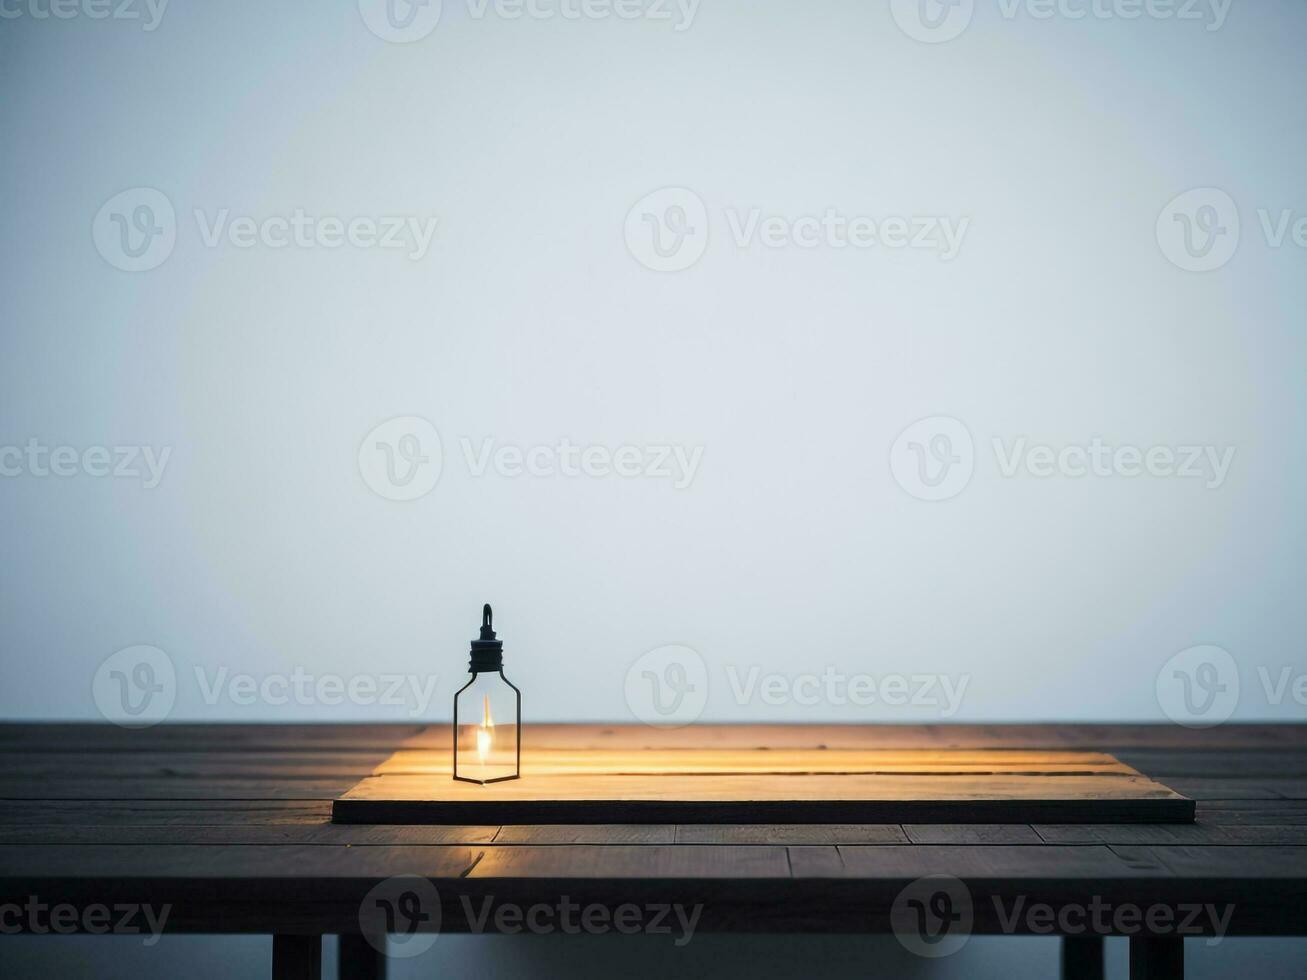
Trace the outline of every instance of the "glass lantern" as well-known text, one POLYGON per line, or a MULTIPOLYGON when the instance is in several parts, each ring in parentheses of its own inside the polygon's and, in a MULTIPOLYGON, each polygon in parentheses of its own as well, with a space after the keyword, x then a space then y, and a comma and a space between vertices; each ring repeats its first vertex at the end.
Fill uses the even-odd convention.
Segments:
POLYGON ((483 608, 483 621, 478 639, 472 641, 469 670, 473 677, 454 696, 453 723, 453 779, 482 784, 520 778, 520 724, 521 692, 504 676, 502 651, 503 645, 494 632, 492 607, 487 603, 483 608))

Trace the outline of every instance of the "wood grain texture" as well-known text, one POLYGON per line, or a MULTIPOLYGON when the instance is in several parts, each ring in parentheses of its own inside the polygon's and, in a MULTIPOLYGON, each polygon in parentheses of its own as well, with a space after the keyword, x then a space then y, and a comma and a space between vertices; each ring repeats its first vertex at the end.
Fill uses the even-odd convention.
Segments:
POLYGON ((1194 824, 1138 825, 1039 825, 1034 828, 1042 840, 1049 843, 1168 844, 1189 845, 1198 844, 1240 846, 1285 844, 1300 845, 1307 844, 1307 825, 1258 825, 1248 826, 1228 825, 1204 820, 1194 824))
MULTIPOLYGON (((389 844, 418 844, 491 843, 500 831, 499 826, 391 825, 352 827, 329 823, 305 824, 193 825, 187 824, 36 826, 0 826, 0 844, 82 844, 153 845, 176 844, 200 845, 219 844, 306 844, 348 846, 363 846, 389 844)), ((671 842, 672 828, 668 826, 663 835, 671 842)))
POLYGON ((1234 824, 1243 826, 1270 825, 1278 826, 1307 825, 1307 801, 1298 801, 1255 799, 1219 799, 1200 802, 1197 808, 1203 820, 1211 823, 1234 824))
POLYGON ((809 845, 909 843, 908 838, 901 827, 895 824, 719 824, 715 825, 680 825, 675 828, 675 841, 681 843, 763 844, 809 845))
POLYGON ((188 778, 167 776, 154 778, 118 778, 89 775, 75 778, 34 779, 23 777, 0 777, 0 801, 19 800, 211 800, 219 801, 308 800, 329 799, 347 791, 356 782, 353 778, 311 779, 280 778, 272 775, 261 778, 188 778))
POLYGON ((750 776, 788 770, 909 778, 1012 778, 1013 750, 1035 753, 1063 774, 1122 775, 1104 756, 1199 799, 1193 824, 1117 824, 1090 817, 1071 823, 980 818, 983 802, 970 804, 979 823, 916 817, 783 824, 743 813, 735 823, 680 822, 513 824, 490 820, 443 825, 348 825, 329 822, 334 796, 396 761, 395 773, 423 779, 438 774, 411 765, 448 746, 448 725, 164 725, 136 732, 107 725, 0 725, 0 785, 14 797, 0 802, 0 900, 174 902, 169 931, 316 934, 357 930, 359 902, 373 885, 392 874, 421 873, 439 885, 450 931, 464 930, 460 900, 467 895, 514 902, 573 900, 704 903, 701 931, 887 931, 889 906, 905 884, 926 873, 961 877, 976 899, 976 933, 1003 931, 990 912, 995 898, 1082 904, 1096 895, 1110 901, 1235 903, 1230 935, 1307 935, 1307 725, 1224 725, 1198 732, 1165 725, 698 726, 667 733, 638 726, 584 725, 533 726, 529 751, 558 749, 567 777, 595 774, 585 760, 629 759, 635 753, 709 749, 690 779, 715 781, 721 759, 751 752, 750 776), (957 758, 976 750, 993 751, 983 775, 957 758))
MULTIPOLYGON (((1166 724, 941 724, 935 725, 851 724, 815 725, 705 724, 667 730, 627 724, 549 724, 531 725, 531 747, 583 749, 696 748, 816 749, 975 748, 1078 749, 1110 752, 1151 749, 1175 749, 1192 752, 1231 750, 1277 751, 1286 750, 1307 751, 1307 726, 1291 724, 1227 724, 1199 731, 1166 724)), ((327 751, 372 749, 388 753, 401 748, 448 749, 451 735, 447 722, 432 724, 168 724, 138 731, 105 724, 0 723, 0 751, 44 752, 203 751, 327 751)))
MULTIPOLYGON (((896 750, 846 749, 701 749, 583 750, 523 749, 522 771, 532 776, 591 775, 783 775, 988 775, 992 774, 1037 775, 1053 774, 1076 775, 1105 774, 1139 775, 1137 770, 1102 752, 1006 749, 900 749, 896 750)), ((368 774, 372 775, 451 776, 449 753, 426 750, 398 750, 368 774)))
POLYGON ((975 749, 824 750, 688 749, 615 750, 535 750, 523 753, 523 778, 485 786, 451 780, 447 752, 400 750, 335 802, 332 818, 339 823, 750 823, 1045 822, 1191 821, 1193 803, 1105 753, 1058 750, 975 749))
POLYGON ((986 844, 1038 844, 1046 842, 1031 826, 1024 824, 907 824, 902 828, 912 843, 929 844, 979 845, 986 844))
POLYGON ((500 827, 492 842, 499 844, 675 844, 676 826, 667 824, 653 825, 624 824, 620 825, 595 825, 525 825, 500 827))

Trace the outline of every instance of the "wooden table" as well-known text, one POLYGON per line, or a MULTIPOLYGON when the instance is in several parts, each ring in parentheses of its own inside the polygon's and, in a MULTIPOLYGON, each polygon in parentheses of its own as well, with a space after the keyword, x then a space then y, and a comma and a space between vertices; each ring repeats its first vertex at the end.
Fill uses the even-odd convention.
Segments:
POLYGON ((385 959, 360 938, 360 907, 373 888, 397 875, 417 875, 439 890, 442 932, 469 931, 465 903, 557 903, 563 894, 578 905, 702 905, 697 931, 891 932, 894 901, 923 876, 953 876, 967 889, 976 934, 1039 934, 1046 923, 1012 911, 1047 903, 1054 933, 1063 935, 1064 976, 1102 976, 1102 935, 1130 935, 1132 977, 1180 976, 1184 943, 1165 922, 1180 922, 1194 903, 1232 904, 1227 935, 1307 935, 1307 726, 1225 726, 1204 732, 1164 726, 1037 725, 953 726, 699 726, 666 733, 639 726, 533 726, 527 737, 558 746, 615 750, 683 746, 731 748, 993 748, 1102 750, 1199 802, 1194 825, 985 824, 354 826, 330 824, 331 802, 401 749, 440 747, 449 736, 445 725, 170 725, 135 731, 108 726, 0 724, 0 907, 38 895, 44 903, 169 904, 168 932, 273 934, 275 977, 317 977, 323 935, 341 935, 341 976, 380 976, 385 959), (1095 902, 1109 910, 1099 928, 1083 912, 1095 902), (1114 911, 1131 909, 1146 919, 1113 919, 1114 911))

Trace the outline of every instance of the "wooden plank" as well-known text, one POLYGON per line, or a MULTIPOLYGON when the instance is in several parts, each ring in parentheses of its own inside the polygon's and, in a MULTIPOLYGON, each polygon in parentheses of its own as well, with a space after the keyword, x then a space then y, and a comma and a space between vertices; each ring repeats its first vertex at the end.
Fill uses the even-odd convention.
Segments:
POLYGON ((1300 749, 1191 749, 1131 749, 1116 753, 1121 760, 1139 770, 1155 777, 1221 777, 1242 779, 1267 778, 1307 778, 1307 751, 1300 749))
MULTIPOLYGON (((1119 761, 1106 753, 1053 750, 987 750, 983 753, 936 749, 872 750, 682 750, 594 751, 525 749, 523 766, 529 771, 710 772, 727 765, 734 771, 891 772, 1028 771, 1033 760, 1044 770, 1142 772, 1154 777, 1258 779, 1260 785, 1286 780, 1295 785, 1307 779, 1307 753, 1292 751, 1129 751, 1119 761)), ((448 754, 429 750, 376 751, 335 749, 319 751, 242 751, 0 752, 0 777, 56 778, 94 775, 124 778, 188 777, 325 778, 388 773, 449 774, 448 754)))
MULTIPOLYGON (((1045 749, 1054 748, 1108 751, 1131 748, 1307 748, 1307 728, 1293 724, 1227 724, 1208 729, 1188 729, 1168 723, 1119 725, 1085 724, 953 724, 931 725, 861 724, 810 725, 698 724, 679 729, 656 729, 643 725, 582 723, 531 725, 527 742, 532 747, 581 749, 706 748, 886 749, 907 748, 973 749, 978 748, 1045 749)), ((405 740, 411 748, 449 748, 449 727, 435 724, 405 740)))
POLYGON ((1166 784, 1179 793, 1195 801, 1212 800, 1256 799, 1282 799, 1286 797, 1270 786, 1268 780, 1247 780, 1232 778, 1176 777, 1167 779, 1166 784))
POLYGON ((950 820, 986 823, 1021 820, 1044 823, 1097 821, 1126 823, 1183 822, 1190 819, 1189 801, 1109 799, 1091 800, 1024 800, 916 801, 893 800, 732 802, 728 801, 504 801, 470 806, 424 801, 382 801, 337 800, 333 809, 333 822, 345 824, 435 824, 490 820, 505 825, 529 823, 642 823, 654 820, 682 823, 881 823, 899 821, 938 823, 950 820))
MULTIPOLYGON (((902 830, 895 819, 773 826, 753 818, 739 825, 651 824, 496 828, 494 820, 455 825, 330 825, 330 798, 269 798, 292 783, 358 782, 399 748, 444 754, 449 727, 436 726, 163 726, 135 733, 107 726, 0 726, 0 780, 54 786, 52 797, 0 802, 0 843, 0 866, 0 901, 39 893, 46 899, 176 902, 168 931, 336 931, 357 928, 358 903, 370 887, 392 874, 417 873, 438 881, 454 926, 461 897, 495 895, 497 901, 557 900, 560 894, 611 902, 647 900, 705 903, 703 929, 884 931, 888 906, 906 883, 931 872, 962 877, 976 901, 977 933, 999 929, 984 917, 998 894, 1054 903, 1105 895, 1110 901, 1236 903, 1230 934, 1294 934, 1307 930, 1307 800, 1301 760, 1307 756, 1307 726, 1222 726, 1205 733, 1172 726, 705 726, 708 741, 719 754, 756 750, 753 772, 810 768, 808 754, 820 754, 817 771, 883 765, 894 752, 916 753, 890 776, 946 763, 961 750, 1039 751, 1051 767, 1056 753, 1121 749, 1129 762, 1167 773, 1204 796, 1196 825, 1037 824, 1040 843, 1019 829, 985 827, 982 801, 968 812, 982 822, 953 827, 923 817, 902 830), (173 799, 184 784, 204 794, 236 790, 257 797, 173 799), (121 796, 135 781, 159 799, 121 796), (116 795, 95 799, 69 797, 88 788, 116 795)), ((573 754, 594 747, 647 775, 660 754, 699 746, 699 725, 668 736, 641 726, 532 726, 530 749, 555 744, 573 754)), ((705 755, 698 773, 716 773, 705 755)))
POLYGON ((1028 824, 907 824, 902 828, 912 843, 925 844, 982 845, 991 844, 1043 844, 1045 840, 1028 824))
MULTIPOLYGON (((1307 845, 1307 826, 1300 825, 1241 825, 1208 823, 1204 825, 1214 832, 1218 831, 1226 836, 1224 841, 1213 841, 1213 843, 1247 847, 1256 847, 1268 845, 1307 845)), ((1175 843, 1206 843, 1202 841, 1178 841, 1175 843)))
POLYGON ((1126 860, 1134 862, 1148 862, 1158 865, 1172 877, 1201 879, 1240 878, 1268 882, 1284 879, 1295 880, 1307 891, 1307 846, 1277 846, 1239 847, 1194 845, 1112 845, 1112 850, 1126 860))
MULTIPOLYGON (((531 725, 527 743, 532 747, 585 749, 682 748, 954 748, 1055 748, 1106 751, 1153 748, 1184 748, 1210 750, 1253 748, 1307 750, 1307 726, 1291 724, 1226 724, 1202 731, 1164 723, 1120 725, 1082 724, 955 724, 935 725, 853 724, 805 726, 703 724, 667 731, 640 725, 587 723, 531 725)), ((0 752, 159 750, 201 751, 358 749, 449 748, 448 721, 431 724, 220 724, 170 723, 136 731, 105 724, 0 723, 0 752)))
POLYGON ((961 848, 949 845, 869 846, 839 845, 842 862, 840 877, 863 879, 886 878, 912 880, 929 875, 947 875, 963 879, 1006 882, 1015 888, 1031 881, 1087 881, 1097 879, 1114 880, 1145 877, 1148 870, 1134 866, 1107 846, 1013 845, 995 845, 961 848))
POLYGON ((675 775, 584 774, 529 774, 520 779, 485 786, 443 778, 401 775, 370 776, 349 789, 346 798, 353 801, 429 801, 437 803, 483 805, 497 802, 622 801, 680 802, 861 801, 1001 801, 1005 800, 1124 801, 1180 800, 1177 793, 1145 777, 1111 774, 1072 775, 987 773, 927 775, 891 774, 720 774, 709 777, 675 775))
POLYGON ((361 778, 373 772, 391 753, 374 751, 347 752, 333 750, 317 752, 76 752, 0 753, 0 779, 22 778, 43 780, 92 777, 123 779, 195 778, 259 778, 300 779, 361 778))
POLYGON ((633 879, 640 880, 677 879, 789 879, 791 870, 784 848, 746 845, 726 846, 702 845, 578 845, 570 847, 490 847, 483 849, 484 856, 465 876, 472 879, 500 878, 517 879, 633 879))
POLYGON ((1040 825, 1035 828, 1047 843, 1075 844, 1092 843, 1131 845, 1217 845, 1246 847, 1272 845, 1307 845, 1307 826, 1300 824, 1286 826, 1226 824, 1203 820, 1194 824, 1142 825, 1040 825))
POLYGON ((141 824, 67 822, 59 824, 0 824, 0 843, 67 844, 336 844, 369 845, 392 844, 562 844, 581 843, 602 844, 675 843, 692 844, 767 844, 910 843, 898 825, 541 825, 537 826, 377 825, 362 826, 325 823, 254 824, 241 822, 212 825, 170 821, 141 824))
POLYGON ((91 845, 0 845, 0 887, 37 880, 168 883, 172 891, 204 896, 223 885, 242 888, 275 883, 319 886, 330 891, 345 881, 372 882, 394 875, 415 874, 439 881, 469 878, 592 878, 613 880, 789 878, 789 866, 784 847, 644 844, 577 845, 563 847, 526 845, 336 846, 300 845, 173 845, 130 847, 91 845))
POLYGON ((190 826, 220 825, 245 826, 292 824, 320 824, 330 819, 330 801, 270 800, 42 800, 10 800, 0 807, 0 827, 16 826, 149 825, 190 826))
POLYGON ((1212 823, 1248 825, 1265 825, 1282 826, 1307 824, 1307 802, 1280 800, 1225 800, 1205 801, 1198 804, 1198 812, 1202 820, 1212 823))
POLYGON ((791 846, 786 848, 792 876, 798 879, 811 879, 840 878, 844 877, 844 865, 839 847, 831 844, 823 845, 791 846))
POLYGON ((289 780, 273 777, 262 779, 246 778, 242 779, 134 778, 121 779, 91 777, 40 779, 10 777, 0 779, 0 800, 317 800, 332 799, 346 792, 356 782, 352 777, 325 779, 303 779, 289 780))
MULTIPOLYGON (((259 900, 274 900, 281 885, 303 897, 328 899, 336 887, 350 881, 374 882, 394 875, 415 874, 437 879, 456 879, 463 876, 490 847, 475 845, 391 846, 241 845, 0 845, 0 893, 35 882, 63 881, 109 887, 118 884, 142 883, 161 893, 202 897, 222 895, 252 901, 251 887, 265 888, 259 900)), ((343 888, 346 894, 357 895, 357 887, 343 888)))
MULTIPOLYGON (((743 774, 846 775, 973 775, 1001 774, 1024 775, 1088 775, 1097 774, 1140 775, 1136 770, 1106 753, 1075 751, 1013 750, 842 750, 747 749, 743 750, 569 750, 523 749, 522 771, 532 776, 584 774, 627 775, 738 775, 743 774)), ((448 779, 452 774, 450 753, 425 750, 400 750, 376 767, 375 775, 416 776, 448 779)))
MULTIPOLYGON (((498 826, 398 825, 351 826, 328 823, 313 824, 196 826, 192 825, 100 825, 0 826, 0 844, 111 844, 124 846, 146 844, 293 844, 365 846, 403 844, 422 845, 491 843, 499 830, 498 826)), ((670 844, 674 828, 667 825, 662 834, 670 844)))
MULTIPOLYGON (((1230 928, 1241 934, 1260 931, 1301 933, 1307 924, 1297 910, 1307 890, 1300 859, 1293 860, 1289 872, 1273 880, 1231 860, 1218 877, 1174 873, 1167 858, 1123 855, 1105 846, 949 845, 791 846, 623 845, 424 847, 279 847, 239 846, 110 848, 82 846, 0 847, 0 902, 40 893, 45 901, 147 901, 176 903, 169 931, 283 931, 291 928, 347 931, 357 921, 358 903, 374 884, 396 874, 416 874, 435 880, 449 912, 457 912, 461 899, 490 896, 501 902, 525 903, 568 896, 575 901, 648 901, 702 903, 713 929, 883 931, 889 927, 884 913, 905 885, 925 875, 942 874, 961 878, 974 896, 978 932, 1000 931, 992 899, 1082 903, 1100 894, 1108 902, 1234 902, 1239 908, 1230 928)), ((1250 849, 1207 848, 1236 854, 1250 849)))
POLYGON ((495 844, 669 844, 675 842, 675 825, 605 825, 593 824, 589 825, 522 825, 501 827, 494 839, 495 844))
MULTIPOLYGON (((932 725, 860 724, 809 725, 698 724, 679 729, 656 729, 641 725, 584 723, 536 725, 530 727, 529 743, 535 747, 583 749, 700 748, 846 748, 850 749, 921 748, 961 749, 984 748, 1055 748, 1113 751, 1119 748, 1307 748, 1307 732, 1295 724, 1228 724, 1198 731, 1166 723, 1122 725, 1078 724, 954 724, 932 725)), ((436 725, 406 740, 410 748, 448 748, 449 728, 436 725)))
POLYGON ((431 774, 388 771, 361 781, 334 803, 333 820, 343 823, 758 823, 982 823, 1159 821, 1192 819, 1193 802, 1099 753, 1056 753, 977 750, 969 753, 909 752, 738 752, 676 750, 653 753, 633 764, 626 753, 538 755, 522 779, 485 786, 451 780, 446 759, 430 760, 431 774))
POLYGON ((1035 829, 1043 841, 1052 844, 1191 844, 1199 843, 1222 844, 1235 843, 1226 833, 1223 827, 1206 823, 1189 824, 1155 824, 1116 825, 1108 824, 1084 825, 1036 825, 1035 829))
POLYGON ((813 845, 909 843, 908 838, 897 824, 757 824, 747 825, 704 825, 678 825, 676 829, 676 843, 813 845))
MULTIPOLYGON (((432 729, 429 724, 366 724, 167 723, 144 729, 129 729, 102 723, 20 723, 0 723, 0 751, 40 752, 199 751, 231 752, 245 750, 330 751, 366 749, 389 752, 432 729)), ((426 738, 448 738, 448 723, 434 726, 437 731, 426 738)))

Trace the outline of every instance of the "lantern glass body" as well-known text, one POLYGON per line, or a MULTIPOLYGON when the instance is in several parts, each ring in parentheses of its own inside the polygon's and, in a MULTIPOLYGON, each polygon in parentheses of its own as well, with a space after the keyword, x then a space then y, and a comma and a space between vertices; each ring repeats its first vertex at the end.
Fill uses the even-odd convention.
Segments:
POLYGON ((516 778, 520 775, 520 692, 504 676, 501 670, 474 673, 470 681, 454 696, 454 778, 481 784, 516 778))

